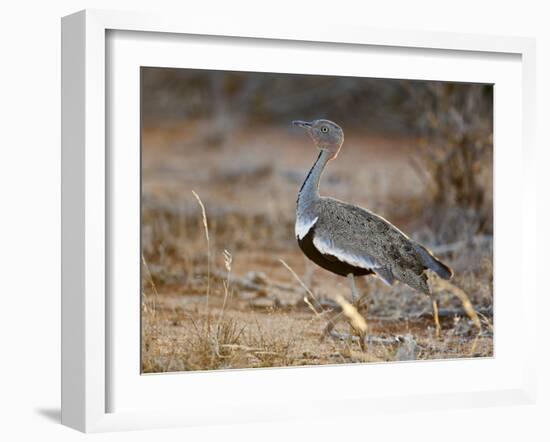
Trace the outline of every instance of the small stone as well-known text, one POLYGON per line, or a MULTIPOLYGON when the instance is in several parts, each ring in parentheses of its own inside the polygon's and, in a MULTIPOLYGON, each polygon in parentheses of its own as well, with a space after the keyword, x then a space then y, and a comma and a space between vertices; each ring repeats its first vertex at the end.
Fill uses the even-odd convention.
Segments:
POLYGON ((418 351, 418 346, 412 335, 408 334, 401 339, 400 338, 401 343, 397 349, 395 359, 399 361, 416 360, 418 351))
POLYGON ((275 300, 268 297, 262 297, 260 298, 254 299, 249 302, 250 304, 253 308, 264 309, 269 309, 274 308, 276 304, 275 300))

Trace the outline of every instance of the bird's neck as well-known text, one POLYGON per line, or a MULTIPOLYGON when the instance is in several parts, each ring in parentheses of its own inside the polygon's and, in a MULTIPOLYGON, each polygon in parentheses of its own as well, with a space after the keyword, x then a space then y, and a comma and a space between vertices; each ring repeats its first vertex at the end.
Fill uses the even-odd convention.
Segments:
POLYGON ((313 204, 317 200, 320 198, 319 191, 319 185, 322 174, 327 164, 330 160, 331 156, 329 152, 322 150, 314 164, 310 170, 299 192, 297 204, 299 210, 305 210, 313 204))

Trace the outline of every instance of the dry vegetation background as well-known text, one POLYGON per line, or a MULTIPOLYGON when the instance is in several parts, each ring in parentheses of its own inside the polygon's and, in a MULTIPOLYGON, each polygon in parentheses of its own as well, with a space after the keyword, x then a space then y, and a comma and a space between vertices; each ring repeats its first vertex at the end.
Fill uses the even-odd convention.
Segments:
MULTIPOLYGON (((484 85, 395 80, 142 68, 142 371, 146 373, 174 371, 493 356, 492 86, 484 85), (330 164, 323 178, 321 193, 358 204, 381 214, 411 236, 429 247, 456 271, 451 284, 433 281, 432 289, 439 300, 442 330, 440 337, 436 337, 429 300, 401 283, 389 288, 375 278, 360 281, 359 288, 365 296, 359 312, 367 321, 369 335, 378 338, 363 350, 357 341, 323 338, 322 331, 339 294, 350 300, 348 281, 317 267, 303 256, 294 237, 295 195, 318 153, 304 132, 290 128, 291 119, 331 118, 345 129, 346 141, 338 159, 330 164), (305 286, 319 303, 315 313, 304 300, 305 286)), ((344 332, 351 327, 343 320, 337 327, 344 332)))

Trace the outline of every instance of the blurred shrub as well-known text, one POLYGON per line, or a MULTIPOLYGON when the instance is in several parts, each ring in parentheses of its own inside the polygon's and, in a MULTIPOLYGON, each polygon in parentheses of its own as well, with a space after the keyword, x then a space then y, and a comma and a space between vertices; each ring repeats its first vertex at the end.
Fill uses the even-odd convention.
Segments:
POLYGON ((367 78, 266 73, 154 68, 142 68, 142 94, 143 120, 145 124, 153 124, 165 119, 190 120, 198 119, 227 120, 233 123, 256 122, 286 125, 293 119, 329 118, 338 121, 345 121, 346 128, 359 127, 381 130, 400 131, 407 130, 411 117, 398 108, 407 92, 401 85, 400 80, 384 80, 367 78))
POLYGON ((400 134, 418 138, 418 145, 412 156, 412 161, 428 182, 430 193, 425 199, 426 206, 453 208, 467 218, 473 234, 479 232, 492 233, 492 149, 493 89, 491 85, 427 81, 245 72, 232 72, 184 69, 142 68, 142 116, 144 125, 157 124, 162 121, 180 122, 199 121, 203 126, 200 135, 201 145, 218 146, 225 143, 229 135, 242 126, 253 123, 288 125, 292 119, 329 118, 342 123, 345 129, 363 129, 384 134, 400 134))
POLYGON ((470 84, 466 85, 442 82, 418 82, 413 86, 407 81, 402 84, 408 92, 408 98, 404 104, 404 109, 416 116, 415 125, 419 135, 419 148, 414 160, 429 177, 431 181, 432 199, 436 206, 466 208, 470 210, 468 216, 477 225, 472 233, 492 233, 492 171, 493 149, 493 90, 491 85, 470 84))

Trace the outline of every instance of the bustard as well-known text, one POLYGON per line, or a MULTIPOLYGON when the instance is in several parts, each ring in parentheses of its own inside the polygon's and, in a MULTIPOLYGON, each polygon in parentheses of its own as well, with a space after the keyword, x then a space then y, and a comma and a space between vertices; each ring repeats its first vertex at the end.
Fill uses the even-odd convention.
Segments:
MULTIPOLYGON (((339 275, 348 277, 351 283, 352 301, 355 305, 359 299, 354 280, 355 276, 374 274, 390 286, 397 280, 431 297, 426 270, 431 269, 441 278, 448 279, 452 278, 452 270, 433 255, 428 249, 411 239, 388 221, 366 209, 328 197, 320 196, 319 185, 322 174, 329 161, 336 159, 344 140, 343 130, 333 122, 322 118, 311 122, 293 120, 293 124, 305 128, 320 152, 318 157, 308 174, 298 194, 296 215, 295 232, 300 248, 308 258, 323 268, 339 275)), ((440 334, 436 300, 432 298, 432 306, 436 323, 436 333, 440 334)), ((341 337, 334 329, 334 324, 331 320, 324 331, 336 337, 341 337)))

